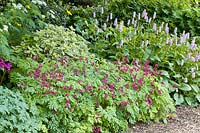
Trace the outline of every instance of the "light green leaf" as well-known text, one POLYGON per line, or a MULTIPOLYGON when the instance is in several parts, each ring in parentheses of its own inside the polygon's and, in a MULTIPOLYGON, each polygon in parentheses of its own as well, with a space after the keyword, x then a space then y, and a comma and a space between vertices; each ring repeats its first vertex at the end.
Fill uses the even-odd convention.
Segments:
POLYGON ((174 96, 174 98, 176 105, 181 105, 184 101, 184 99, 182 95, 177 93, 175 93, 174 96))
POLYGON ((199 91, 199 87, 195 84, 191 84, 193 85, 190 85, 195 92, 198 93, 199 91))
POLYGON ((183 83, 181 83, 179 89, 185 91, 189 91, 193 89, 191 88, 190 85, 183 83))

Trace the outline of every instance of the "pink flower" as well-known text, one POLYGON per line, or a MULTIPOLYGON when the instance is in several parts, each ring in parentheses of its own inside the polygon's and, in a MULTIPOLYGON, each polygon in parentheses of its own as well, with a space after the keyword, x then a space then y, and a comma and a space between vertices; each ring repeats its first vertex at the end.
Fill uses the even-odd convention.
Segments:
POLYGON ((129 68, 128 66, 122 66, 120 70, 122 71, 120 72, 127 72, 129 68))
POLYGON ((109 75, 107 74, 105 74, 104 77, 104 79, 107 79, 109 75))
POLYGON ((127 105, 129 103, 125 101, 121 101, 120 105, 121 104, 122 105, 127 105))
POLYGON ((107 99, 108 98, 108 94, 105 94, 104 98, 107 99))
POLYGON ((152 106, 152 102, 153 104, 151 97, 149 96, 147 96, 147 102, 148 106, 152 106))
POLYGON ((144 77, 142 77, 142 78, 138 80, 138 84, 141 86, 142 86, 144 81, 144 77))
POLYGON ((174 117, 170 115, 171 116, 168 116, 169 121, 170 120, 173 120, 174 118, 174 117))
POLYGON ((92 91, 92 87, 93 89, 92 85, 88 85, 88 90, 91 91, 92 91))
POLYGON ((82 89, 81 88, 80 93, 84 93, 85 91, 86 90, 82 89))
POLYGON ((115 81, 119 82, 123 79, 121 77, 117 77, 119 78, 115 81))
POLYGON ((158 94, 162 95, 160 94, 162 94, 162 90, 158 90, 158 94))
POLYGON ((139 91, 138 85, 136 83, 132 83, 132 87, 134 90, 139 91))
POLYGON ((129 84, 125 84, 125 86, 127 89, 130 88, 129 84))
POLYGON ((119 89, 120 92, 123 92, 123 88, 121 86, 119 89))
POLYGON ((34 77, 35 79, 40 77, 40 74, 36 73, 35 72, 34 77))

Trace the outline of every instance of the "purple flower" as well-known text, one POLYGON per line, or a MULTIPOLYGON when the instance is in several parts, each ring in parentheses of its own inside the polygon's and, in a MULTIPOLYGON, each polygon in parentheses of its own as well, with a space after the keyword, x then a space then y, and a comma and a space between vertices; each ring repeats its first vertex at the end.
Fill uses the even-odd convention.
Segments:
POLYGON ((145 18, 146 15, 147 17, 147 13, 145 8, 142 13, 142 17, 145 18))
POLYGON ((166 23, 165 28, 166 35, 167 34, 169 34, 169 30, 168 23, 166 23))
POLYGON ((195 78, 195 72, 192 72, 192 78, 195 78))
POLYGON ((11 62, 8 62, 8 63, 3 66, 8 70, 6 71, 10 71, 12 66, 11 67, 11 62))
POLYGON ((154 23, 153 26, 153 30, 156 31, 157 29, 156 23, 154 23))
POLYGON ((196 48, 195 39, 197 38, 193 38, 192 42, 190 46, 191 51, 192 50, 195 50, 196 48))

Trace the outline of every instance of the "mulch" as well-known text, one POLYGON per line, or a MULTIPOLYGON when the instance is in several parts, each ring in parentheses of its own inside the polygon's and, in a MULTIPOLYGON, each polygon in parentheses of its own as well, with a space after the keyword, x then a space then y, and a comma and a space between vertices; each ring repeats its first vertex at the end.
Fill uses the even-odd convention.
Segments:
POLYGON ((138 123, 134 125, 131 125, 129 131, 125 132, 126 133, 200 133, 200 106, 198 107, 180 106, 176 109, 177 118, 176 116, 173 120, 168 121, 167 125, 161 122, 159 123, 138 123))

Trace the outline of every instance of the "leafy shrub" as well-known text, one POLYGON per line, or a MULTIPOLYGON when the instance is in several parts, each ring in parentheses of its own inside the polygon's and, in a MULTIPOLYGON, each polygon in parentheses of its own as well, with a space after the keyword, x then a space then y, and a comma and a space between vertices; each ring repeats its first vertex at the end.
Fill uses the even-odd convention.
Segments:
POLYGON ((25 36, 23 41, 19 46, 13 47, 15 53, 19 54, 17 55, 23 54, 20 56, 30 57, 41 60, 41 59, 48 58, 55 59, 53 58, 58 58, 64 56, 69 56, 75 58, 81 57, 85 57, 89 56, 87 45, 89 43, 80 36, 76 34, 73 30, 73 28, 69 29, 64 29, 66 28, 57 26, 49 25, 46 29, 36 32, 32 35, 25 36))
POLYGON ((30 132, 37 133, 39 128, 36 118, 32 112, 28 112, 30 111, 28 106, 24 100, 20 93, 14 92, 2 86, 0 86, 0 104, 1 102, 0 109, 0 119, 1 123, 0 124, 0 132, 8 133, 15 132, 15 133, 30 132))
POLYGON ((39 110, 42 123, 46 125, 50 132, 62 132, 66 131, 73 132, 117 132, 121 130, 126 130, 128 127, 128 123, 134 123, 138 121, 142 121, 146 122, 152 120, 159 121, 157 120, 162 120, 166 121, 167 117, 171 115, 170 112, 175 110, 173 102, 168 93, 168 90, 162 82, 156 65, 154 69, 150 69, 148 60, 143 66, 135 59, 131 66, 127 64, 128 60, 124 57, 122 63, 119 62, 109 63, 102 60, 96 60, 88 58, 81 58, 78 60, 72 60, 69 58, 63 57, 56 60, 46 60, 40 64, 32 60, 20 61, 19 65, 22 70, 24 70, 24 74, 16 73, 12 72, 11 78, 12 82, 16 83, 20 87, 24 97, 29 104, 36 105, 39 110))
POLYGON ((8 39, 9 45, 15 46, 20 43, 23 35, 26 34, 31 34, 31 32, 45 27, 45 23, 43 21, 45 16, 41 14, 39 7, 40 6, 38 6, 29 0, 23 1, 25 0, 15 1, 15 0, 6 5, 5 9, 4 7, 4 11, 0 14, 0 19, 1 19, 0 23, 0 27, 2 27, 4 25, 8 26, 8 30, 9 34, 8 39))

